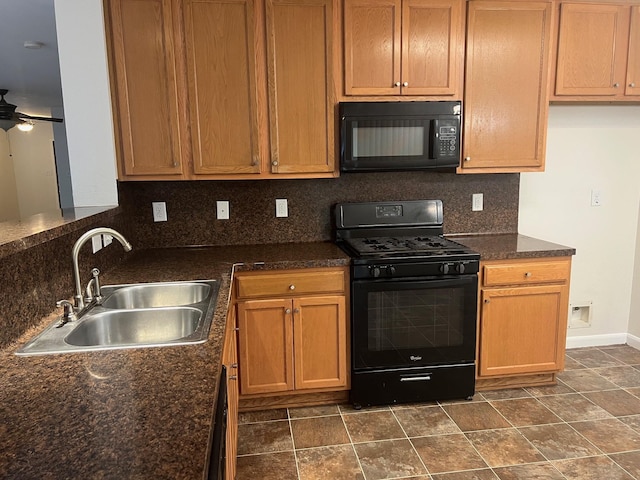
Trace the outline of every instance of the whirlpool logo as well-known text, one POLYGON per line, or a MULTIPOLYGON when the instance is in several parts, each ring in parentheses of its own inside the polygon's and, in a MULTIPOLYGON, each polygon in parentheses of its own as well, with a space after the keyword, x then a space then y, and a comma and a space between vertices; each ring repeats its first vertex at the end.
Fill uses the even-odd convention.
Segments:
POLYGON ((422 360, 422 357, 420 356, 416 356, 412 355, 409 357, 411 361, 418 361, 422 360))

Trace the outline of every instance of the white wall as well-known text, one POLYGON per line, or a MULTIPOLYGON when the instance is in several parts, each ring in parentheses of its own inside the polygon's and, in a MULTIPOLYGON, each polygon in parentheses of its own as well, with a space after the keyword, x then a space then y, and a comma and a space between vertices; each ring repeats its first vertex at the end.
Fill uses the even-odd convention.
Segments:
POLYGON ((53 144, 53 133, 52 124, 48 122, 36 122, 33 130, 29 132, 23 132, 16 128, 9 130, 13 163, 19 208, 19 218, 23 219, 35 214, 54 211, 59 208, 58 192, 53 144))
POLYGON ((108 206, 117 204, 115 149, 112 121, 103 13, 101 0, 55 0, 56 24, 67 137, 74 203, 75 207, 88 206, 108 206))
POLYGON ((592 301, 592 324, 589 328, 569 329, 568 337, 592 337, 579 340, 587 344, 605 344, 612 338, 626 338, 629 326, 635 255, 637 250, 638 208, 640 201, 640 150, 637 143, 640 138, 640 106, 576 106, 554 105, 550 108, 549 119, 546 172, 521 174, 520 189, 519 232, 576 248, 577 252, 573 258, 570 297, 570 303, 592 301), (601 190, 602 206, 591 207, 591 189, 601 190))
POLYGON ((637 228, 636 249, 635 265, 632 289, 631 309, 629 327, 629 333, 636 337, 640 338, 640 214, 639 212, 638 224, 637 228))
POLYGON ((0 129, 0 222, 15 219, 19 217, 19 208, 12 157, 10 156, 9 141, 9 135, 0 129))

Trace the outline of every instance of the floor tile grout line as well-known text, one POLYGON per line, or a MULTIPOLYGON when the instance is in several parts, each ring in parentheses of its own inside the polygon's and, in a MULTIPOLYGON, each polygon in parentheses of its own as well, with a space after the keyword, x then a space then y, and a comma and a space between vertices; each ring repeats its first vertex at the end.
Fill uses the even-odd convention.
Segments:
POLYGON ((405 435, 406 439, 408 440, 411 447, 419 460, 421 464, 424 468, 427 475, 432 476, 429 469, 420 455, 414 445, 406 431, 404 427, 396 415, 395 411, 391 408, 391 413, 405 435))
POLYGON ((344 415, 341 408, 337 407, 346 432, 348 437, 355 457, 362 474, 363 480, 367 480, 365 472, 359 457, 355 448, 355 445, 344 418, 344 415))
POLYGON ((291 438, 294 456, 295 467, 296 467, 297 480, 300 480, 300 474, 296 449, 295 441, 293 433, 291 418, 289 410, 289 408, 286 409, 287 415, 287 416, 291 438))

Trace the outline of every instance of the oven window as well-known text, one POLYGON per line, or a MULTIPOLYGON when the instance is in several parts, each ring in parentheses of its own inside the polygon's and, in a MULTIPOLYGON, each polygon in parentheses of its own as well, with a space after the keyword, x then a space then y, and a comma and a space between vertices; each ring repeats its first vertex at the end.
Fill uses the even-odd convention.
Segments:
POLYGON ((385 281, 373 280, 355 281, 352 285, 352 356, 355 369, 434 365, 465 362, 475 360, 477 296, 477 275, 463 275, 454 278, 423 280, 385 281))
POLYGON ((408 350, 418 348, 435 348, 460 346, 463 344, 464 302, 465 293, 463 288, 444 288, 440 289, 368 292, 368 349, 373 352, 392 350, 408 350))

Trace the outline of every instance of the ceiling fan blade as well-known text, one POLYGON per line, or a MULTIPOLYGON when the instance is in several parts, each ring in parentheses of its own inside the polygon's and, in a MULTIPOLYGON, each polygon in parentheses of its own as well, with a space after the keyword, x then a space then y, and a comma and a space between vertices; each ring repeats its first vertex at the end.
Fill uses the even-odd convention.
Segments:
POLYGON ((63 122, 63 118, 55 118, 49 117, 33 116, 29 115, 18 112, 14 113, 19 119, 23 119, 41 121, 59 122, 63 122))

